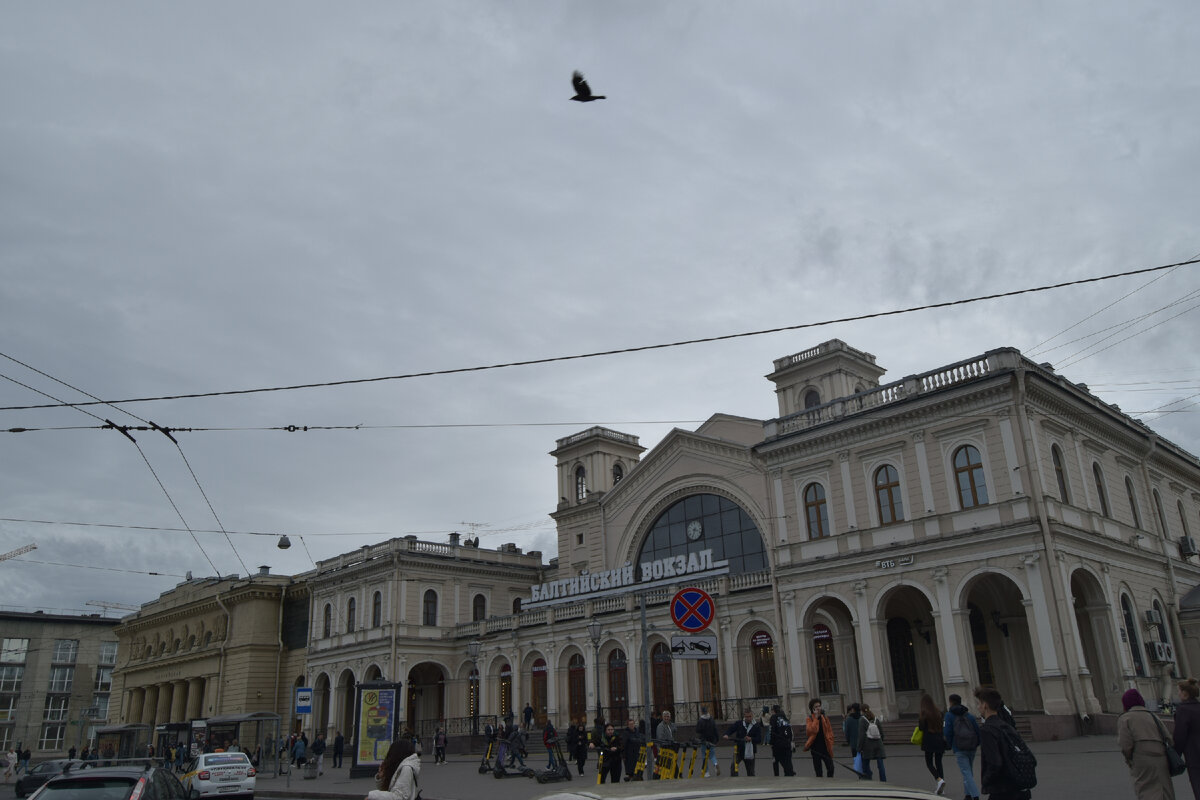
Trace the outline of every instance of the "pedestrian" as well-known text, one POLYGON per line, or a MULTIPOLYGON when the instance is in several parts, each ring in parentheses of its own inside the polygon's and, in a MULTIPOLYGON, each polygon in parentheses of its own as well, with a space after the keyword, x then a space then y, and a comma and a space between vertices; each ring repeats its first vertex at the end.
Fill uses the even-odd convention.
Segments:
POLYGON ((304 767, 307 762, 307 746, 305 738, 302 736, 297 738, 293 746, 291 755, 294 763, 297 767, 304 767))
MULTIPOLYGON (((580 717, 574 725, 570 726, 567 732, 567 757, 576 761, 578 774, 582 776, 584 772, 584 765, 587 759, 589 743, 588 734, 584 717, 580 717)), ((593 741, 599 742, 602 735, 593 741)))
POLYGON ((410 738, 402 737, 392 743, 375 776, 378 788, 369 792, 366 796, 366 800, 418 800, 420 793, 419 785, 420 757, 416 752, 410 738))
POLYGON ((964 800, 979 800, 980 791, 973 774, 973 764, 980 741, 979 724, 962 703, 961 695, 951 693, 948 698, 949 706, 945 714, 943 728, 943 736, 953 752, 963 780, 965 796, 964 800))
POLYGON ((552 770, 556 768, 557 762, 554 745, 558 742, 557 732, 551 720, 547 718, 542 734, 543 743, 547 750, 549 759, 547 769, 552 770))
POLYGON ((852 703, 847 710, 847 714, 843 721, 843 733, 846 741, 850 749, 852 759, 858 755, 859 726, 862 718, 860 703, 852 703))
POLYGON ((6 784, 8 782, 15 777, 15 772, 18 761, 17 754, 10 745, 5 756, 5 763, 4 780, 6 784))
POLYGON ((621 781, 622 759, 624 743, 616 733, 613 725, 607 724, 599 746, 602 754, 602 765, 600 769, 600 783, 604 783, 607 777, 611 783, 616 784, 621 781))
POLYGON ((934 702, 932 696, 927 693, 921 696, 917 726, 922 736, 921 746, 924 756, 926 767, 935 781, 934 792, 939 795, 943 794, 945 787, 943 764, 943 755, 946 749, 946 742, 943 732, 945 721, 943 714, 934 702))
POLYGON ((527 730, 531 729, 534 716, 534 708, 527 702, 523 711, 524 726, 527 730))
POLYGON ((68 759, 72 760, 76 760, 77 750, 73 744, 68 751, 68 759))
POLYGON ((1004 720, 999 710, 1005 706, 999 693, 993 689, 980 688, 974 691, 984 723, 980 726, 981 790, 989 794, 989 800, 1029 800, 1031 794, 1029 790, 1019 786, 1013 771, 1013 742, 1019 742, 1023 745, 1015 729, 1004 720))
POLYGON ((1175 712, 1174 749, 1185 758, 1188 776, 1195 800, 1200 800, 1200 702, 1197 698, 1200 693, 1200 685, 1194 677, 1178 683, 1180 702, 1175 712))
POLYGON ((677 742, 676 727, 673 721, 673 716, 671 710, 664 710, 661 715, 661 719, 655 729, 655 738, 664 743, 673 744, 677 742))
POLYGON ((779 776, 781 765, 786 777, 791 777, 795 775, 792 760, 793 735, 789 720, 779 704, 771 707, 772 712, 769 719, 770 741, 773 758, 773 770, 775 777, 779 776))
POLYGON ((625 781, 644 780, 643 774, 637 770, 637 765, 642 748, 645 743, 645 737, 633 719, 629 718, 626 722, 626 727, 622 737, 622 748, 625 771, 625 781))
POLYGON ((708 711, 708 707, 702 707, 700 716, 696 725, 696 736, 700 742, 700 761, 702 768, 702 776, 709 777, 721 775, 717 758, 716 746, 720 739, 715 721, 708 711))
POLYGON ((763 733, 761 724, 754 719, 752 710, 745 708, 743 714, 743 719, 739 722, 735 722, 727 731, 722 738, 734 741, 735 745, 734 763, 732 774, 737 776, 739 764, 744 764, 748 778, 755 775, 755 751, 762 742, 763 733))
POLYGON ((1118 744, 1133 778, 1136 800, 1175 800, 1173 784, 1166 760, 1165 728, 1154 713, 1145 708, 1145 702, 1138 689, 1130 688, 1122 695, 1124 712, 1117 720, 1118 744))
POLYGON ((526 767, 524 759, 526 752, 526 745, 528 734, 527 730, 519 726, 512 726, 508 739, 509 745, 508 750, 507 767, 513 767, 515 762, 519 762, 522 768, 526 767))
POLYGON ((443 727, 439 726, 434 737, 434 743, 435 765, 444 765, 446 762, 446 757, 447 735, 443 727))
POLYGON ((185 759, 186 743, 180 742, 176 748, 175 756, 174 769, 175 773, 182 773, 185 759))
MULTIPOLYGON (((29 748, 25 748, 19 752, 20 768, 27 776, 29 773, 30 767, 30 763, 32 755, 29 748)), ((110 758, 112 749, 110 744, 109 748, 110 758)))
POLYGON ((860 705, 861 718, 858 728, 858 750, 862 757, 863 772, 868 778, 872 777, 871 760, 875 760, 881 782, 887 782, 884 761, 886 757, 883 732, 881 724, 882 720, 876 716, 870 706, 864 703, 860 705))
POLYGON ((817 698, 812 698, 809 703, 810 714, 806 720, 806 741, 803 749, 810 752, 816 777, 822 777, 822 764, 829 778, 834 776, 834 766, 832 757, 834 742, 831 722, 824 713, 821 700, 817 698))
POLYGON ((316 738, 309 749, 310 755, 315 759, 317 768, 318 776, 323 775, 323 760, 327 745, 324 732, 317 734, 316 738))
POLYGON ((333 744, 333 768, 341 768, 344 755, 344 745, 345 741, 343 735, 340 730, 336 732, 333 744))

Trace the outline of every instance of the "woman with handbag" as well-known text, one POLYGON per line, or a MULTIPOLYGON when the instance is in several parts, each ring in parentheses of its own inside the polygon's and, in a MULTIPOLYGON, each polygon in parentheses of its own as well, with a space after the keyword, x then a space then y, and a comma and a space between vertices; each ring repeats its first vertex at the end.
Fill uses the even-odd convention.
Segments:
POLYGON ((378 789, 370 791, 365 800, 418 800, 420 796, 418 780, 420 768, 420 757, 415 751, 411 738, 402 736, 391 745, 376 775, 378 789))
POLYGON ((1146 709, 1143 697, 1138 690, 1130 688, 1122 697, 1122 704, 1125 711, 1117 721, 1118 743, 1133 778, 1136 800, 1174 800, 1175 796, 1167 760, 1168 743, 1165 728, 1154 714, 1146 709))
POLYGON ((926 767, 935 781, 935 793, 941 795, 945 788, 943 765, 943 754, 947 748, 943 733, 944 717, 929 694, 924 694, 921 698, 917 729, 920 734, 920 745, 924 755, 926 767))
POLYGON ((1195 799, 1200 800, 1200 702, 1197 698, 1200 693, 1200 685, 1194 677, 1178 683, 1180 703, 1176 710, 1173 747, 1175 751, 1185 759, 1190 783, 1195 799))

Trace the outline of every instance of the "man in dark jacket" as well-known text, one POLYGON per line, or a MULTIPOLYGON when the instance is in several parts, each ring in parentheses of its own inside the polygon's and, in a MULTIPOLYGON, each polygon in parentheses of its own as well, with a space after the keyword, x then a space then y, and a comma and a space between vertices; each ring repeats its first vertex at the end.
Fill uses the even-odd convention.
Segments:
POLYGON ((622 734, 622 750, 624 761, 625 781, 638 780, 643 780, 643 774, 637 770, 638 757, 646 740, 644 734, 640 731, 639 725, 630 717, 626 723, 626 727, 622 734))
POLYGON ((852 703, 847 709, 847 714, 843 722, 843 732, 849 745, 852 758, 858 755, 859 726, 862 718, 860 703, 852 703))
POLYGON ((317 734, 316 738, 309 749, 311 754, 315 759, 319 775, 323 774, 323 759, 326 748, 325 734, 323 732, 317 734))
POLYGON ((733 774, 737 774, 739 764, 744 765, 747 776, 755 776, 755 758, 757 747, 762 744, 763 734, 762 724, 754 719, 752 711, 747 707, 744 712, 742 721, 733 723, 722 738, 734 741, 735 745, 735 750, 733 774))
POLYGON ((795 775, 792 760, 792 751, 793 733, 788 719, 778 704, 771 707, 771 715, 769 719, 770 733, 770 745, 772 750, 774 775, 778 777, 781 766, 786 777, 791 777, 795 775))
POLYGON ((341 768, 344 755, 344 738, 341 732, 337 730, 333 744, 333 764, 334 768, 341 768))
POLYGON ((1000 694, 993 689, 981 688, 974 693, 978 701, 980 714, 984 719, 984 724, 980 726, 981 790, 989 795, 989 800, 1029 800, 1031 794, 1029 790, 1018 788, 1009 776, 1005 767, 1004 740, 1006 728, 1011 729, 998 713, 1003 704, 1000 694))
POLYGON ((949 705, 944 717, 943 736, 953 752, 964 781, 965 797, 975 799, 979 798, 980 792, 974 778, 973 765, 980 740, 979 725, 961 701, 961 696, 957 694, 949 694, 949 705), (962 732, 959 736, 955 736, 956 727, 962 732))
POLYGON ((709 713, 707 707, 702 707, 700 716, 696 725, 696 736, 701 741, 699 757, 702 769, 702 775, 709 776, 720 776, 720 770, 717 758, 716 746, 720 738, 715 721, 709 713))

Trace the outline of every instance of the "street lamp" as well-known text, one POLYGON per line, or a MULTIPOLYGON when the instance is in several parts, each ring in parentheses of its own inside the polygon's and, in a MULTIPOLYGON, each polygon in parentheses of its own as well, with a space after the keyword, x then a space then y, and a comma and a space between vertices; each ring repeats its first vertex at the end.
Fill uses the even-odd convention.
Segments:
POLYGON ((471 688, 471 704, 472 736, 478 735, 479 704, 480 700, 479 692, 480 684, 477 664, 482 642, 476 639, 468 643, 467 648, 468 656, 472 664, 472 672, 469 676, 469 682, 473 684, 471 688))
POLYGON ((594 651, 595 679, 595 688, 597 707, 597 712, 596 717, 598 721, 603 716, 601 702, 600 679, 599 649, 601 640, 602 628, 602 623, 594 616, 587 626, 588 636, 593 645, 594 651))

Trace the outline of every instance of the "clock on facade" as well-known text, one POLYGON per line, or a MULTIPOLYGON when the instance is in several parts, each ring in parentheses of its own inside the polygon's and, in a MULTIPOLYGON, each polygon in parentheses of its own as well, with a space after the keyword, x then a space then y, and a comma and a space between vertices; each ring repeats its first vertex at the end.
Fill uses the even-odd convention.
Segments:
POLYGON ((701 538, 703 531, 702 523, 698 520, 694 520, 687 524, 686 532, 687 538, 691 541, 695 541, 701 538))

